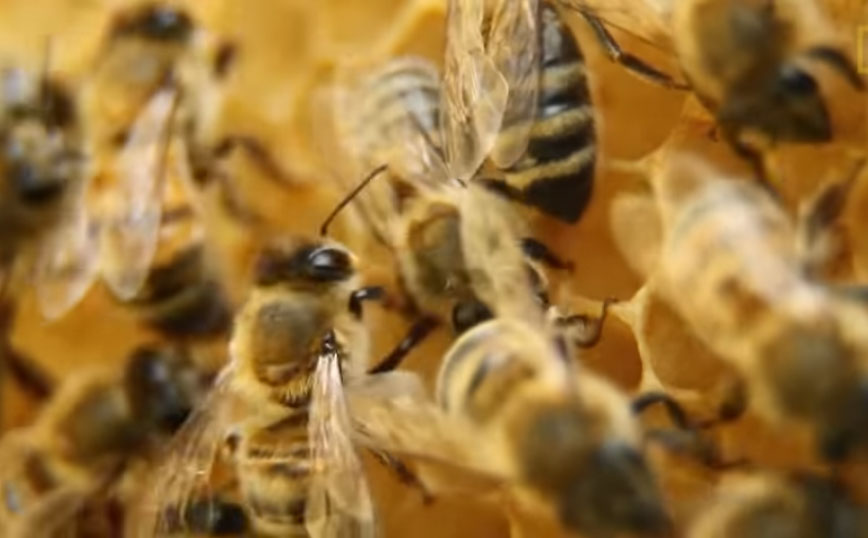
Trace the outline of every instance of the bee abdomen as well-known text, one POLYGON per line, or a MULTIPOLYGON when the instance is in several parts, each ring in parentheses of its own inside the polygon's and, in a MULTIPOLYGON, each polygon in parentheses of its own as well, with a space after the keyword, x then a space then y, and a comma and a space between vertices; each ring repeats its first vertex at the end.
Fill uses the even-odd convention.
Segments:
MULTIPOLYGON (((576 222, 585 209, 592 194, 596 152, 594 117, 582 54, 570 30, 562 23, 556 10, 544 3, 541 7, 541 71, 537 110, 525 155, 505 172, 505 180, 511 196, 552 216, 568 222, 576 222)), ((512 136, 510 125, 499 136, 512 136)))
POLYGON ((144 290, 131 302, 147 325, 171 337, 205 337, 222 334, 229 330, 232 317, 232 313, 224 292, 219 284, 209 276, 204 261, 202 247, 197 245, 180 252, 166 265, 152 269, 144 290))

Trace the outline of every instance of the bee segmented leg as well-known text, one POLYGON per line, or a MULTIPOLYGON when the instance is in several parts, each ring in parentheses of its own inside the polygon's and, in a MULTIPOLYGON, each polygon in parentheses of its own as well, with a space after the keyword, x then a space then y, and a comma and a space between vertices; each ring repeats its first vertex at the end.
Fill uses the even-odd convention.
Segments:
POLYGON ((671 89, 684 90, 690 89, 689 85, 675 80, 669 75, 651 66, 639 58, 622 50, 620 46, 604 25, 600 19, 585 11, 581 11, 582 15, 590 25, 596 37, 611 60, 618 63, 634 74, 644 79, 671 89))
POLYGON ((404 485, 418 489, 420 491, 424 503, 429 504, 435 500, 435 496, 431 493, 414 472, 407 467, 404 463, 389 452, 378 449, 369 448, 370 452, 376 459, 393 472, 395 473, 397 479, 404 485))
POLYGON ((31 358, 14 349, 8 337, 14 315, 14 307, 11 302, 6 302, 0 306, 0 341, 0 362, 5 370, 9 372, 27 392, 40 399, 46 399, 52 394, 55 384, 53 378, 31 358))
POLYGON ((361 319, 363 312, 363 302, 371 300, 382 300, 385 296, 385 291, 383 287, 379 286, 367 286, 354 291, 351 293, 349 303, 349 310, 356 318, 361 319))
POLYGON ((224 158, 237 149, 241 149, 263 170, 268 178, 276 183, 285 185, 292 184, 290 176, 278 163, 269 150, 261 141, 250 135, 227 135, 214 146, 213 153, 216 158, 224 158))
POLYGON ((554 320, 555 324, 559 327, 569 331, 570 340, 575 345, 582 348, 588 348, 592 347, 598 343, 602 335, 603 326, 608 315, 609 306, 617 300, 610 298, 606 298, 602 304, 600 315, 596 318, 585 314, 564 316, 559 317, 554 320))
POLYGON ((418 320, 410 329, 407 334, 397 346, 378 364, 368 371, 371 374, 375 374, 387 372, 395 369, 404 360, 411 350, 424 340, 440 323, 436 318, 426 316, 418 320))
POLYGON ((522 250, 527 257, 533 260, 538 261, 553 269, 562 270, 572 272, 574 269, 574 264, 570 261, 563 260, 554 253, 551 248, 542 242, 532 237, 526 237, 521 240, 522 250))

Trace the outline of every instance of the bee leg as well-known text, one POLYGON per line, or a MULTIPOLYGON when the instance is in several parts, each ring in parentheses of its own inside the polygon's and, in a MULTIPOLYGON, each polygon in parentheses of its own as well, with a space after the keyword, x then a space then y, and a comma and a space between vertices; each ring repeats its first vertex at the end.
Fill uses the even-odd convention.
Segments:
POLYGON ((220 202, 229 215, 248 226, 257 226, 263 224, 265 220, 261 215, 247 205, 243 198, 229 176, 223 173, 215 171, 212 176, 219 182, 220 192, 220 202))
POLYGON ((9 340, 9 335, 14 315, 14 305, 8 300, 0 306, 0 357, 0 363, 19 383, 29 393, 39 399, 45 399, 52 394, 54 387, 54 379, 32 359, 14 348, 9 340))
POLYGON ((611 60, 620 64, 628 70, 639 77, 670 89, 685 90, 691 89, 689 85, 675 80, 669 75, 651 66, 639 58, 627 52, 623 51, 615 39, 609 32, 600 19, 585 11, 581 11, 582 16, 586 19, 605 52, 611 60))
POLYGON ((280 166, 268 148, 259 140, 252 136, 235 134, 226 136, 214 146, 213 155, 219 159, 224 158, 237 149, 243 150, 260 168, 271 181, 284 185, 291 185, 292 181, 289 174, 280 166))
MULTIPOLYGON (((716 445, 700 434, 707 425, 694 424, 690 422, 682 406, 670 396, 662 392, 650 392, 640 396, 632 401, 632 411, 637 414, 642 412, 652 405, 659 403, 663 404, 670 419, 674 423, 675 429, 649 429, 645 435, 647 439, 659 443, 669 450, 675 452, 686 453, 702 462, 703 465, 715 470, 724 470, 743 466, 750 463, 742 457, 732 460, 723 459, 716 445)), ((714 421, 715 425, 722 421, 714 421)))
POLYGON ((674 398, 663 392, 648 392, 637 397, 631 402, 631 407, 634 414, 641 414, 651 406, 658 403, 663 404, 670 419, 678 429, 690 429, 691 425, 683 408, 674 398))
POLYGON ((845 253, 845 238, 841 237, 841 231, 835 227, 845 208, 850 191, 865 166, 865 158, 860 158, 844 180, 825 184, 799 208, 799 215, 797 223, 797 240, 805 274, 811 277, 820 276, 823 268, 831 265, 837 257, 845 253))
POLYGON ((370 300, 382 300, 385 296, 385 291, 383 287, 379 286, 367 286, 354 291, 351 293, 349 301, 349 310, 357 319, 361 319, 363 313, 362 302, 370 300))
POLYGON ((390 453, 379 449, 369 448, 369 450, 376 459, 394 473, 399 481, 406 486, 418 489, 422 495, 423 503, 429 504, 435 500, 434 496, 422 482, 420 478, 399 459, 390 453))
POLYGON ((592 347, 598 343, 601 337, 604 324, 608 314, 609 306, 616 300, 611 298, 605 298, 602 304, 600 315, 595 318, 591 316, 582 314, 556 317, 554 322, 557 327, 569 333, 570 340, 575 345, 582 348, 588 348, 592 347))
POLYGON ((548 267, 559 270, 563 270, 571 272, 574 270, 574 264, 570 261, 563 260, 559 257, 544 243, 532 237, 526 237, 521 239, 521 246, 522 250, 527 257, 535 261, 539 261, 548 267))
POLYGON ((397 346, 388 355, 369 371, 370 374, 376 374, 390 371, 395 369, 404 360, 411 350, 424 340, 440 323, 439 320, 433 317, 425 316, 418 320, 410 329, 407 334, 397 346))

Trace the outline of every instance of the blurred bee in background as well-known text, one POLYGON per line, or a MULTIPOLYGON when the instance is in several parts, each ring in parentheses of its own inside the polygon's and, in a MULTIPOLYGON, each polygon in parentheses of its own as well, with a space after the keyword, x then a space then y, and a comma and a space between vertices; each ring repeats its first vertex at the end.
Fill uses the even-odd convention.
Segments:
MULTIPOLYGON (((200 377, 186 357, 169 348, 142 346, 131 353, 127 360, 122 378, 103 370, 84 372, 66 379, 32 426, 7 433, 0 441, 4 464, 0 476, 2 499, 0 506, 0 533, 7 537, 40 537, 75 535, 84 530, 77 525, 99 525, 106 535, 119 535, 118 499, 114 498, 125 471, 136 458, 147 457, 183 423, 204 387, 200 377), (102 514, 87 513, 94 504, 106 510, 102 514)), ((223 511, 222 522, 231 520, 232 505, 214 505, 214 509, 223 511)))
POLYGON ((76 209, 86 182, 86 166, 73 99, 61 82, 48 76, 46 67, 42 73, 16 68, 6 68, 0 76, 0 125, 2 180, 0 183, 0 241, 0 328, 2 343, 0 371, 9 371, 27 391, 38 397, 47 397, 52 389, 52 379, 37 364, 13 348, 8 339, 15 315, 15 307, 21 285, 31 278, 39 293, 57 299, 53 305, 81 295, 88 272, 71 271, 57 251, 62 244, 70 252, 86 254, 87 244, 63 242, 72 230, 79 230, 84 223, 76 209))
MULTIPOLYGON (((627 397, 608 382, 590 372, 575 372, 575 366, 540 326, 515 318, 499 317, 478 324, 459 337, 442 360, 435 390, 437 403, 394 392, 391 398, 378 402, 364 394, 349 394, 351 413, 365 427, 360 429, 363 441, 440 466, 457 469, 478 479, 478 483, 502 488, 518 502, 521 509, 551 513, 569 530, 591 536, 611 536, 624 531, 649 536, 665 534, 670 524, 658 487, 641 451, 642 436, 627 397)), ((423 482, 439 494, 440 490, 428 476, 424 475, 423 482)), ((513 506, 501 499, 499 506, 513 506)), ((452 482, 441 487, 455 489, 452 482)))
MULTIPOLYGON (((868 370, 868 343, 861 328, 868 322, 860 304, 807 277, 797 244, 796 228, 779 203, 755 183, 730 179, 695 155, 663 153, 649 173, 662 229, 662 242, 649 281, 714 352, 734 366, 744 378, 753 408, 772 421, 801 421, 814 427, 824 457, 840 459, 865 442, 864 432, 868 421, 868 370)), ((859 175, 865 162, 860 160, 851 174, 859 175)), ((648 226, 636 219, 632 226, 648 226)))
MULTIPOLYGON (((829 34, 819 38, 805 34, 808 28, 818 28, 827 23, 819 5, 811 1, 702 0, 685 2, 649 2, 645 0, 618 2, 608 5, 590 0, 560 0, 562 4, 578 9, 588 21, 610 57, 642 76, 670 86, 680 86, 674 80, 621 49, 599 18, 617 18, 619 26, 627 30, 648 28, 648 22, 637 18, 657 15, 661 20, 658 27, 667 28, 682 73, 700 101, 713 113, 725 141, 742 157, 749 161, 763 181, 768 179, 769 170, 762 153, 778 143, 814 143, 830 141, 834 135, 827 105, 820 82, 820 66, 831 68, 853 87, 861 91, 866 87, 851 59, 839 44, 829 42, 829 34)), ((658 34, 654 43, 667 48, 658 34)))
POLYGON ((360 286, 353 255, 331 240, 282 239, 271 241, 259 255, 255 268, 255 284, 247 301, 237 315, 230 348, 231 359, 209 395, 174 440, 168 455, 147 487, 128 529, 136 536, 153 536, 172 531, 172 513, 185 508, 193 497, 211 491, 220 454, 229 459, 236 476, 244 506, 256 534, 290 536, 371 536, 375 527, 373 505, 359 458, 350 437, 352 427, 343 393, 363 378, 369 340, 361 318, 361 301, 378 295, 360 286))
POLYGON ((226 172, 219 167, 220 160, 236 148, 242 148, 267 170, 267 177, 284 179, 283 174, 266 149, 251 137, 233 135, 218 139, 215 132, 221 107, 222 83, 235 60, 235 45, 221 41, 197 25, 183 9, 166 4, 149 3, 117 13, 80 97, 89 142, 93 149, 95 175, 88 199, 88 211, 100 229, 100 266, 105 280, 118 298, 146 308, 145 317, 160 330, 194 332, 225 329, 228 317, 213 278, 204 277, 206 262, 199 246, 159 247, 161 236, 189 235, 191 244, 201 242, 201 231, 171 232, 180 227, 197 228, 194 217, 201 217, 199 193, 204 185, 218 180, 226 207, 232 215, 250 221, 258 217, 242 204, 226 172), (202 327, 191 327, 192 319, 181 310, 198 312, 202 327), (151 272, 152 263, 157 255, 165 259, 151 272))
POLYGON ((865 509, 849 499, 841 487, 827 479, 810 475, 781 475, 771 472, 759 472, 753 475, 730 477, 721 485, 715 499, 694 521, 686 535, 690 538, 720 538, 736 536, 747 538, 771 537, 780 538, 861 537, 868 536, 868 514, 865 509))

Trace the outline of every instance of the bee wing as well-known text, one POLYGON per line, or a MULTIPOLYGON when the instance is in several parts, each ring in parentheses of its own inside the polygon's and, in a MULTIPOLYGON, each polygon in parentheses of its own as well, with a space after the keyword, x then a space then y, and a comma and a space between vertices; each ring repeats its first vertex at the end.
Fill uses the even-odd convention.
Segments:
POLYGON ((135 505, 135 511, 128 520, 127 535, 140 538, 149 538, 174 533, 182 523, 178 514, 185 514, 187 507, 199 499, 211 497, 211 475, 221 447, 225 442, 231 427, 244 412, 244 404, 234 391, 231 382, 234 375, 234 365, 230 363, 220 374, 212 389, 171 440, 162 459, 143 488, 141 497, 135 505))
POLYGON ((102 226, 102 252, 101 269, 103 277, 116 296, 123 300, 129 300, 138 292, 146 277, 156 250, 161 216, 161 203, 171 139, 171 124, 178 97, 177 89, 170 86, 158 90, 145 106, 132 127, 127 141, 116 161, 116 184, 104 194, 107 198, 102 206, 104 212, 102 226))
POLYGON ((351 535, 373 536, 374 522, 373 505, 364 472, 351 437, 351 424, 339 364, 339 355, 335 352, 325 352, 319 357, 313 380, 308 428, 311 451, 312 474, 304 523, 312 537, 339 537, 348 535, 348 526, 359 529, 351 535))
POLYGON ((43 316, 50 320, 59 318, 79 302, 93 283, 99 268, 99 251, 98 228, 91 217, 84 198, 87 182, 83 182, 71 194, 69 202, 60 223, 43 238, 37 255, 34 275, 37 297, 43 316))
POLYGON ((509 91, 508 84, 495 63, 486 53, 482 34, 483 2, 478 0, 450 0, 448 11, 444 76, 441 100, 441 125, 444 130, 444 143, 447 161, 452 177, 465 180, 473 175, 491 149, 500 129, 509 91))
POLYGON ((493 468, 489 462, 480 458, 474 442, 478 435, 461 422, 448 415, 428 397, 418 376, 408 372, 391 372, 383 374, 370 375, 348 387, 347 392, 353 423, 353 433, 360 444, 409 456, 432 463, 465 469, 470 472, 494 479, 505 479, 500 470, 493 468))
POLYGON ((540 53, 538 30, 538 0, 500 0, 494 13, 488 44, 489 55, 506 81, 509 91, 501 126, 501 131, 491 152, 491 159, 500 169, 509 167, 521 157, 527 148, 533 118, 536 114, 539 83, 540 53))

